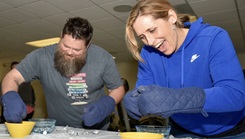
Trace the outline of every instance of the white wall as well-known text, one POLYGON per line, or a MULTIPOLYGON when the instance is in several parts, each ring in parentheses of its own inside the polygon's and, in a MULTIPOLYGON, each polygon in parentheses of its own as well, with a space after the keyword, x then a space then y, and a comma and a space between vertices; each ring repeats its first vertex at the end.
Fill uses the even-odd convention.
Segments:
POLYGON ((129 85, 129 90, 130 90, 134 89, 137 77, 137 68, 138 64, 135 60, 134 62, 122 63, 117 63, 117 66, 120 74, 122 78, 126 79, 128 81, 129 85))
POLYGON ((245 69, 245 53, 241 53, 237 54, 237 55, 239 59, 243 69, 245 69))

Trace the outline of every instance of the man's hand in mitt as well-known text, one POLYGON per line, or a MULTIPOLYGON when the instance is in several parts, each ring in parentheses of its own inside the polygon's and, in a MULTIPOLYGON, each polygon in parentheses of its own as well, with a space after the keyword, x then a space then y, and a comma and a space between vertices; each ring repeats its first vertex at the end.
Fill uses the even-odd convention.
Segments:
POLYGON ((27 109, 25 104, 18 93, 14 91, 10 91, 6 93, 2 96, 3 111, 3 115, 4 115, 6 121, 9 122, 19 123, 23 121, 21 120, 24 119, 26 117, 27 113, 27 109))
POLYGON ((82 117, 83 121, 86 126, 92 126, 96 124, 101 122, 114 111, 115 107, 115 101, 112 97, 108 96, 104 96, 101 98, 96 102, 87 105, 84 110, 85 114, 82 115, 82 117))

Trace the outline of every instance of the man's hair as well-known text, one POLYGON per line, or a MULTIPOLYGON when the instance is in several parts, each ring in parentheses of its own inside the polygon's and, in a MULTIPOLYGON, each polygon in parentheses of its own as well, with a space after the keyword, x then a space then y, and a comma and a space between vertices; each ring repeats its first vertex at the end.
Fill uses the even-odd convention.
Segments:
POLYGON ((73 18, 69 18, 62 31, 62 35, 61 37, 63 38, 65 34, 70 35, 75 39, 78 39, 85 40, 85 45, 87 45, 89 44, 91 39, 92 39, 93 33, 93 29, 92 25, 87 21, 89 20, 87 20, 79 17, 75 17, 73 18))
POLYGON ((11 70, 13 66, 14 65, 19 64, 19 62, 15 61, 13 61, 10 66, 11 70))

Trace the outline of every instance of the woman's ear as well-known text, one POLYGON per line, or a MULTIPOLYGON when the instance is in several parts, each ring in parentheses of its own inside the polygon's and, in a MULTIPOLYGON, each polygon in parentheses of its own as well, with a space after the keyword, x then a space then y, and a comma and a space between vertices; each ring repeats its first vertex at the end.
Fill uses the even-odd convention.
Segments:
POLYGON ((177 15, 175 11, 171 9, 168 11, 168 19, 170 23, 171 24, 175 24, 177 20, 177 15))

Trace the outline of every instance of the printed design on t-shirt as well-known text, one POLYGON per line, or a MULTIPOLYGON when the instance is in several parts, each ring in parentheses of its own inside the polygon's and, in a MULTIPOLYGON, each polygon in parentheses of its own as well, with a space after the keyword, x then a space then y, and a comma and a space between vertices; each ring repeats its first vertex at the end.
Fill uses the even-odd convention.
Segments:
POLYGON ((68 83, 65 84, 68 86, 68 91, 67 96, 69 96, 73 99, 74 99, 75 102, 70 105, 80 105, 88 103, 85 101, 84 100, 88 99, 88 91, 87 89, 88 87, 86 83, 86 73, 79 73, 71 77, 68 83))

